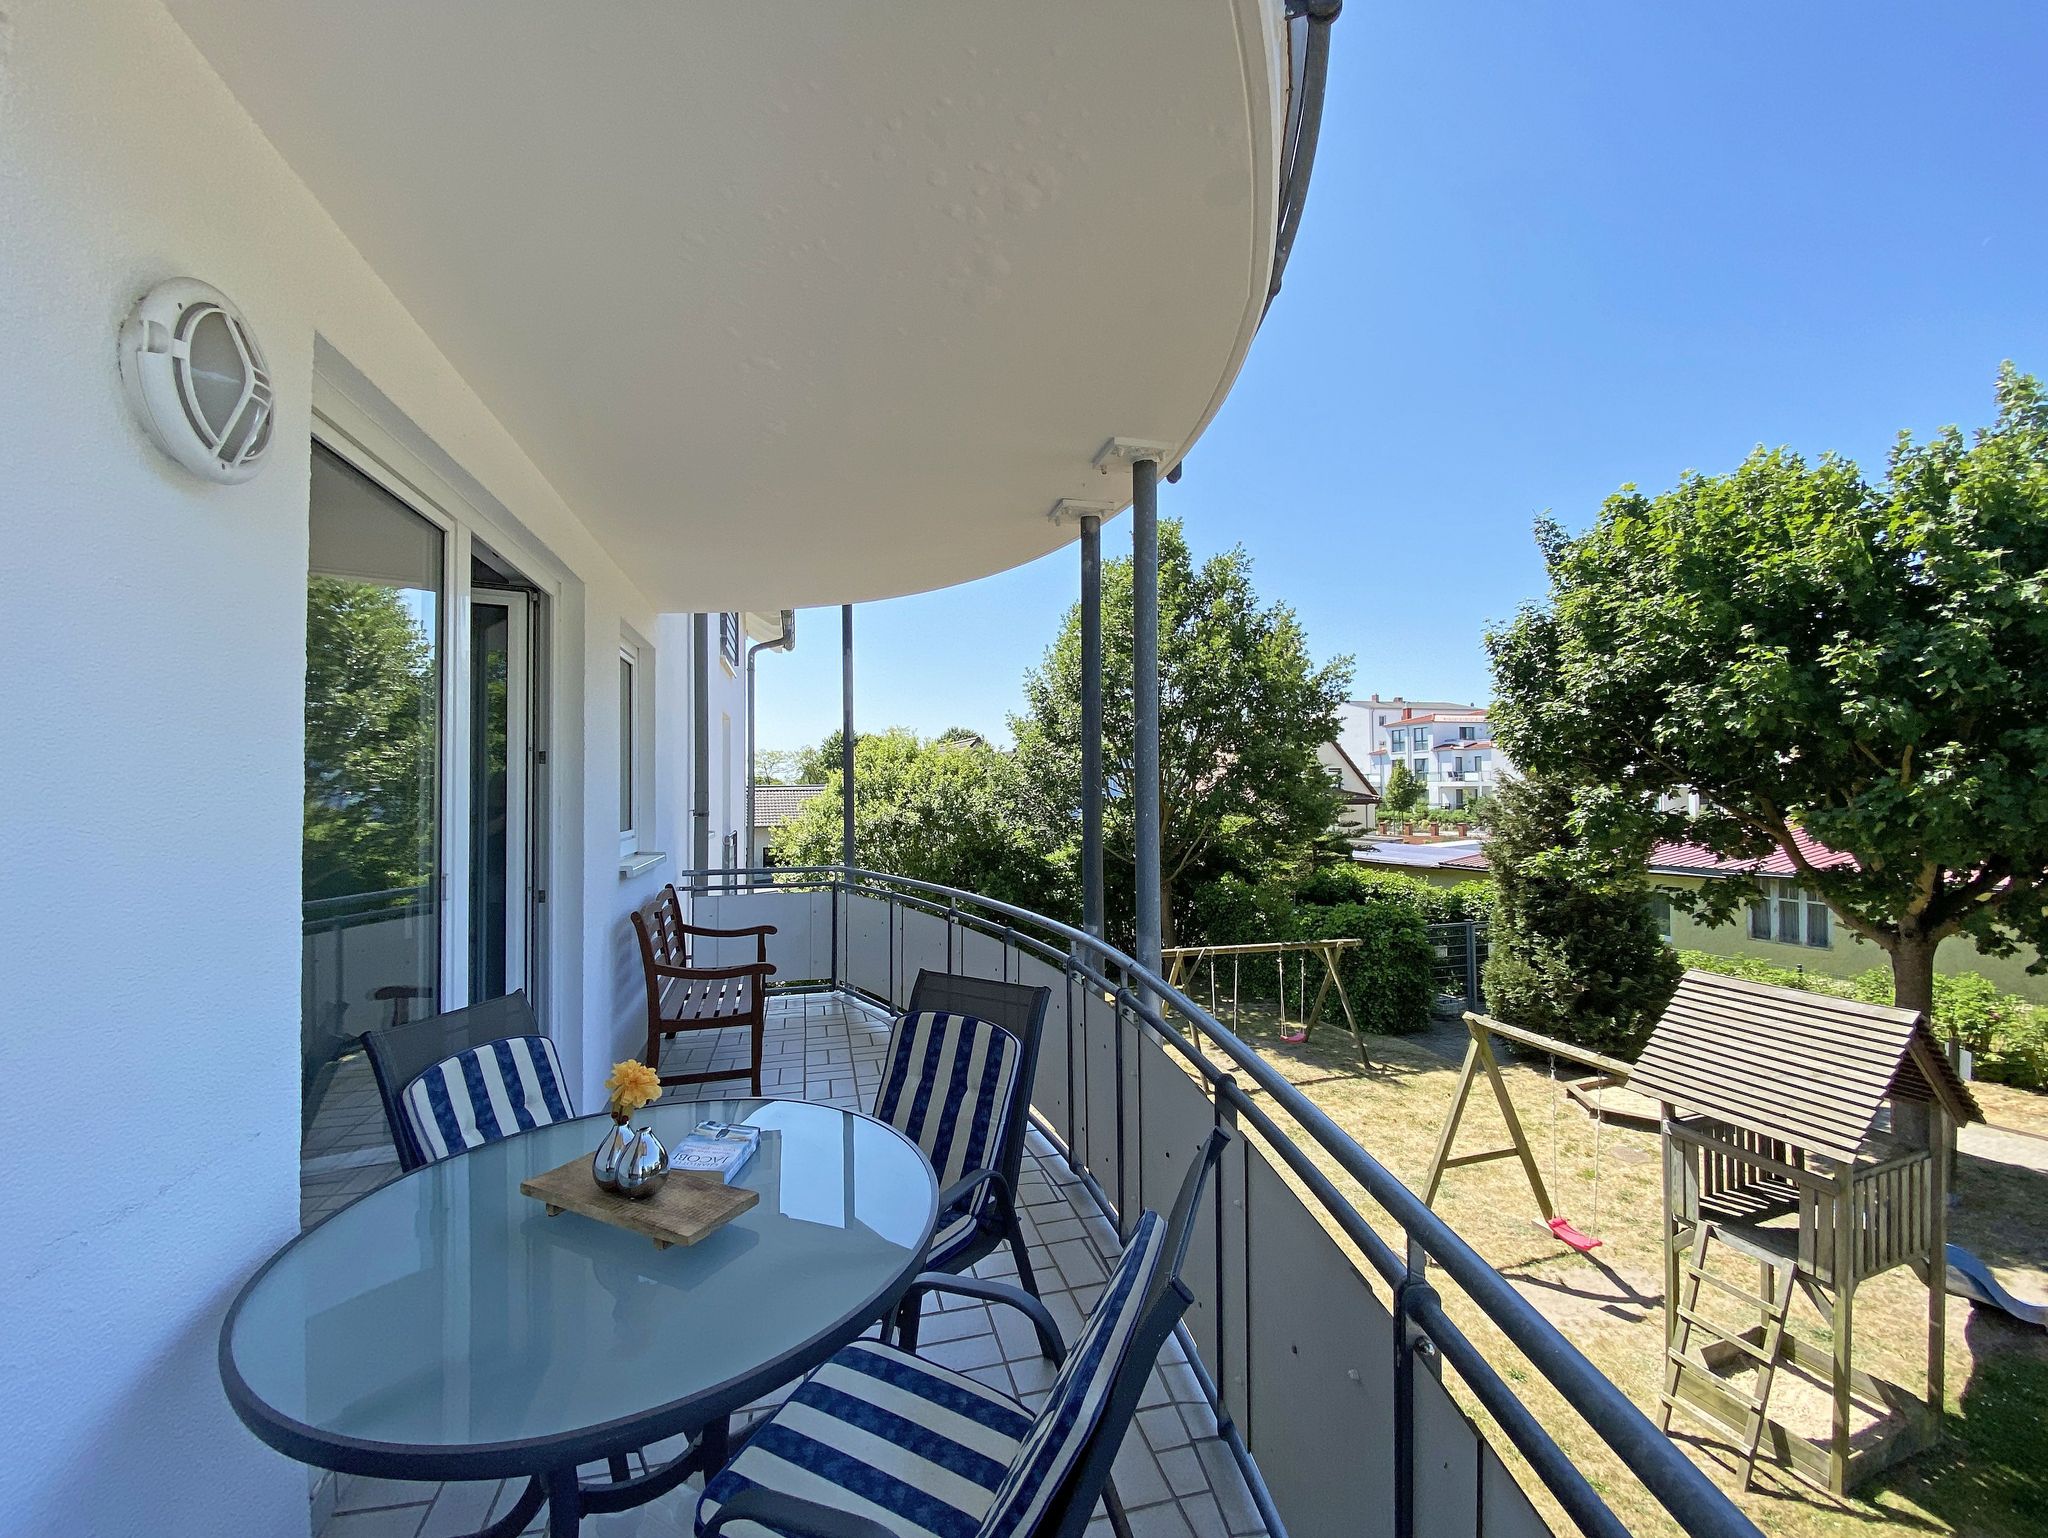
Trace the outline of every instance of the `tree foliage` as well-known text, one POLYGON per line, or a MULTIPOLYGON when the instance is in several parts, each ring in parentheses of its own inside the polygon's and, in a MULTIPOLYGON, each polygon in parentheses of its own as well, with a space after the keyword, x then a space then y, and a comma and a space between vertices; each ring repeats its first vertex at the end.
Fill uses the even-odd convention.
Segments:
POLYGON ((1488 1011, 1512 1024, 1611 1053, 1633 1056, 1676 987, 1682 968, 1651 917, 1644 845, 1587 844, 1578 836, 1571 786, 1534 778, 1505 778, 1493 798, 1487 852, 1496 888, 1483 981, 1488 1011))
POLYGON ((429 881, 434 857, 437 710, 434 648, 396 590, 370 584, 314 575, 309 581, 302 889, 307 900, 416 888, 429 881))
MULTIPOLYGON (((1736 861, 1782 851, 1849 928, 1889 954, 1900 1005, 1930 1007, 1934 946, 1958 933, 1993 955, 2048 943, 2048 401, 2039 382, 2007 365, 1998 376, 1996 422, 1968 439, 1952 427, 1919 444, 1901 435, 1882 483, 1869 484, 1851 461, 1760 450, 1728 476, 1691 475, 1654 498, 1629 487, 1607 500, 1591 530, 1575 540, 1547 520, 1537 530, 1549 572, 1549 597, 1488 638, 1496 679, 1495 733, 1518 765, 1578 787, 1582 831, 1618 847, 1652 834, 1695 842, 1736 861), (1854 864, 1819 868, 1796 834, 1854 856, 1854 864), (1700 812, 1657 810, 1659 792, 1698 791, 1700 812)), ((1706 919, 1723 919, 1753 894, 1742 882, 1714 882, 1686 904, 1706 919)))
MULTIPOLYGON (((971 733, 950 732, 929 742, 902 728, 855 737, 855 829, 857 861, 868 868, 956 887, 1042 911, 1061 904, 1058 870, 1043 855, 1024 814, 1021 784, 1012 760, 971 733)), ((779 865, 836 865, 840 861, 843 795, 836 733, 828 744, 830 769, 820 777, 826 789, 776 832, 774 854, 779 865)))
POLYGON ((1381 796, 1380 815, 1384 818, 1403 820, 1419 817, 1426 809, 1426 787, 1414 775, 1405 760, 1394 762, 1381 796))
MULTIPOLYGON (((1262 606, 1251 584, 1251 560, 1237 547, 1195 566, 1178 521, 1160 523, 1160 775, 1163 926, 1169 946, 1193 913, 1193 889, 1227 871, 1261 874, 1278 861, 1302 860, 1335 824, 1342 800, 1317 758, 1320 746, 1336 738, 1338 708, 1349 688, 1350 658, 1313 665, 1301 625, 1286 605, 1262 606)), ((1046 845, 1071 870, 1078 860, 1081 751, 1080 613, 1076 604, 1039 667, 1026 676, 1024 711, 1012 719, 1017 759, 1046 845)), ((1132 687, 1131 560, 1103 563, 1105 870, 1110 923, 1124 937, 1132 931, 1134 734, 1132 687)))

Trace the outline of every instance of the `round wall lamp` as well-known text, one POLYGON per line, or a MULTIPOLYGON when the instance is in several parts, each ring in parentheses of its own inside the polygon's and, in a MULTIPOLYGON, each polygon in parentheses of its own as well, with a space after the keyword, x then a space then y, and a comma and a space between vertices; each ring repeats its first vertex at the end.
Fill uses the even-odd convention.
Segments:
POLYGON ((142 297, 122 326, 119 339, 120 369, 129 400, 142 424, 165 453, 194 474, 223 484, 245 481, 256 473, 271 442, 273 397, 269 370, 246 320, 222 292, 196 279, 182 278, 162 282, 142 297))

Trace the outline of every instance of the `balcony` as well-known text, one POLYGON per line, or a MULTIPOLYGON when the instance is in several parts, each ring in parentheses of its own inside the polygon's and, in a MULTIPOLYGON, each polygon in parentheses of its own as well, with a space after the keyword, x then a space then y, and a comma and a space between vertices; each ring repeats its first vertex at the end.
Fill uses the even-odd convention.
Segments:
MULTIPOLYGON (((1139 1531, 1470 1535, 1578 1531, 1617 1538, 1628 1530, 1523 1399, 1533 1381, 1583 1419, 1613 1456, 1597 1478, 1638 1482, 1687 1534, 1753 1538, 1757 1530, 1689 1459, 1412 1192, 1197 1003, 1116 950, 1056 921, 968 893, 870 871, 697 872, 694 915, 707 926, 777 925, 769 947, 782 991, 771 1089, 858 1108, 872 1095, 883 1032, 923 968, 1047 986, 1052 1000, 1033 1093, 1035 1192, 1030 1218, 1050 1279, 1078 1302, 1115 1246, 1120 1218, 1170 1202, 1182 1157, 1212 1125, 1233 1130, 1220 1184, 1197 1231, 1215 1238, 1187 1269, 1196 1300, 1151 1399, 1178 1406, 1194 1439, 1184 1444, 1168 1416, 1143 1416, 1124 1450, 1134 1488, 1162 1492, 1139 1531)), ((691 1070, 744 1050, 711 1044, 663 1066, 691 1070)))

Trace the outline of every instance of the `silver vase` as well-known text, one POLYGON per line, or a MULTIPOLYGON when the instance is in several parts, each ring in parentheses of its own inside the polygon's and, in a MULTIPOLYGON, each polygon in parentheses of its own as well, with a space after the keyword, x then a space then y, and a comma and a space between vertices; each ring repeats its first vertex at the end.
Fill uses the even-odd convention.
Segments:
POLYGON ((642 1128, 633 1137, 628 1151, 617 1173, 619 1194, 635 1200, 653 1196, 664 1184, 670 1172, 668 1151, 651 1128, 642 1128))
POLYGON ((615 1123, 608 1131, 592 1157, 592 1175, 599 1188, 617 1194, 620 1190, 620 1173, 626 1162, 635 1140, 635 1135, 630 1127, 623 1123, 615 1123))

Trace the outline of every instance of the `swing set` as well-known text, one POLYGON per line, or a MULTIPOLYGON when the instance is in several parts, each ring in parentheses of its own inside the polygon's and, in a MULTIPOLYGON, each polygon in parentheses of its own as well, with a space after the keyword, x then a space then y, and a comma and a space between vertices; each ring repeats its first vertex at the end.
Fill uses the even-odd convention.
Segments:
POLYGON ((1602 1145, 1605 1112, 1599 1101, 1599 1090, 1626 1085, 1632 1066, 1595 1051, 1469 1012, 1463 1015, 1470 1039, 1452 1103, 1428 1171, 1421 1200, 1431 1206, 1447 1170, 1513 1157, 1519 1158, 1542 1216, 1539 1225, 1572 1250, 1584 1255, 1601 1246, 1603 1240, 1579 1228, 1554 1209, 1551 1195, 1500 1072, 1493 1045, 1495 1037, 1547 1055, 1551 1085, 1550 1179, 1555 1186, 1558 1176, 1558 1116, 1565 1092, 1587 1107, 1595 1122, 1591 1228, 1599 1228, 1602 1145), (1490 1087, 1510 1138, 1508 1145, 1457 1155, 1451 1152, 1466 1106, 1482 1071, 1490 1087), (1559 1059, 1594 1070, 1595 1078, 1568 1084, 1560 1094, 1557 1067, 1559 1059))
POLYGON ((1238 1027, 1244 962, 1273 958, 1277 968, 1280 1040, 1292 1045, 1304 1044, 1321 1018, 1332 990, 1366 1067, 1373 1067, 1361 1032, 1352 1011, 1340 970, 1343 953, 1362 944, 1358 938, 1334 938, 1168 948, 1162 953, 1168 985, 1185 990, 1194 987, 1197 976, 1206 968, 1210 1013, 1219 1017, 1226 996, 1219 991, 1218 962, 1228 960, 1230 973, 1227 1001, 1232 1030, 1238 1027), (1296 957, 1297 1025, 1287 1021, 1288 957, 1296 957), (1312 964, 1319 961, 1323 970, 1311 1005, 1307 985, 1312 964))

